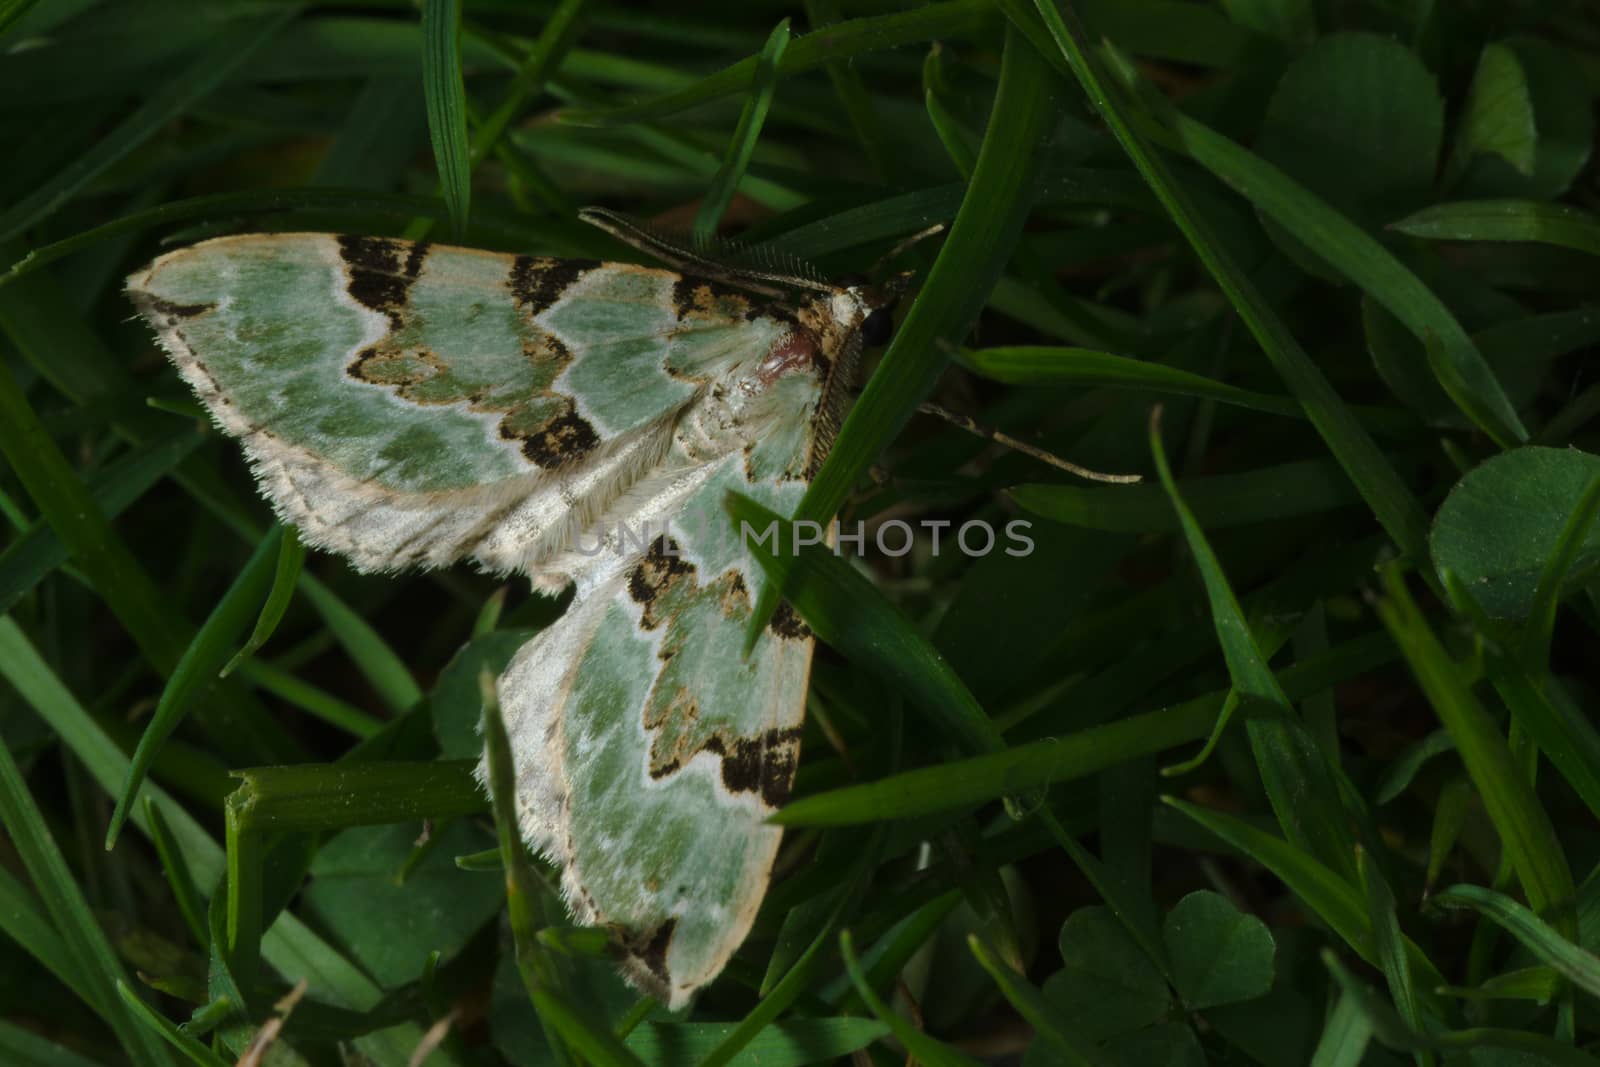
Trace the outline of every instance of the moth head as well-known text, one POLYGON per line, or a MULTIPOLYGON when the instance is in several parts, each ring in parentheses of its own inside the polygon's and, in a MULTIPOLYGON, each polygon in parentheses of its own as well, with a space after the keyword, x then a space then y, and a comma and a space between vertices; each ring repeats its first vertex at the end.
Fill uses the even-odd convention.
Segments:
POLYGON ((895 305, 912 280, 912 272, 905 272, 874 282, 861 275, 846 275, 839 283, 843 291, 847 293, 861 315, 858 330, 862 345, 866 347, 880 347, 887 344, 893 336, 895 305))

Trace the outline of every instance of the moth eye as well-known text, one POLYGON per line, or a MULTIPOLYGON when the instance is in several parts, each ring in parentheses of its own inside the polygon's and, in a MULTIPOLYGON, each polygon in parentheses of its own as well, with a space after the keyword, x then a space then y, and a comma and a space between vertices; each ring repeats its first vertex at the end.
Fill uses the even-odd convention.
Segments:
POLYGON ((893 335, 893 318, 889 308, 879 308, 868 314, 862 323, 860 330, 863 343, 871 348, 887 344, 893 335))

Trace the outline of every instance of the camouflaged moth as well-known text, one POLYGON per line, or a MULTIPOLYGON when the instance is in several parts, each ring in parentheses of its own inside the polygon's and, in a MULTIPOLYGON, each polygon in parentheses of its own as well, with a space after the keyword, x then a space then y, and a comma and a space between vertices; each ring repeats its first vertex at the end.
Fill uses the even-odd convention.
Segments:
POLYGON ((831 285, 797 274, 721 266, 594 208, 583 216, 676 268, 502 254, 383 238, 290 233, 221 237, 165 254, 128 279, 128 291, 217 425, 240 440, 264 495, 305 541, 373 572, 471 561, 492 572, 522 572, 545 591, 576 586, 569 610, 519 650, 497 683, 516 768, 516 806, 526 841, 561 867, 564 897, 576 921, 612 929, 625 976, 675 1009, 719 973, 751 929, 782 833, 763 821, 789 792, 797 760, 813 637, 791 612, 780 610, 747 657, 740 654, 760 575, 721 510, 726 492, 736 490, 780 513, 790 513, 832 443, 862 345, 887 340, 892 293, 866 285, 831 285), (648 542, 628 540, 627 530, 671 529, 648 542), (610 551, 578 550, 584 534, 610 551))

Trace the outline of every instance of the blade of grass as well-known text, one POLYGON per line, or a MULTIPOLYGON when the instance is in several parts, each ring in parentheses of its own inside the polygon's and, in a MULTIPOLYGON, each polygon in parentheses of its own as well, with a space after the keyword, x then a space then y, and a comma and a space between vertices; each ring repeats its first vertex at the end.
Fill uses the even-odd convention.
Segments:
POLYGON ((1562 935, 1526 907, 1502 893, 1480 886, 1460 884, 1448 888, 1434 895, 1430 901, 1431 905, 1447 908, 1466 908, 1486 917, 1507 931, 1537 958, 1591 994, 1600 995, 1600 958, 1562 935))
POLYGON ((940 653, 899 613, 872 583, 837 555, 819 545, 801 545, 797 554, 789 554, 784 543, 796 545, 798 530, 781 521, 777 515, 749 498, 730 493, 726 506, 734 522, 740 524, 745 545, 767 573, 769 584, 784 583, 789 599, 817 636, 856 664, 880 676, 887 685, 925 713, 958 748, 969 753, 995 752, 1005 747, 997 728, 940 653))
MULTIPOLYGON (((168 438, 138 448, 109 466, 91 481, 90 490, 94 503, 108 520, 114 518, 147 492, 166 476, 206 438, 200 433, 186 431, 168 438)), ((20 600, 52 571, 68 560, 70 552, 47 522, 37 522, 11 542, 0 556, 0 615, 9 612, 20 600)))
MULTIPOLYGON (((1371 919, 1358 889, 1302 850, 1231 815, 1194 805, 1167 795, 1163 801, 1271 871, 1305 905, 1366 961, 1380 967, 1380 959, 1371 919)), ((1403 940, 1404 952, 1415 975, 1431 989, 1444 981, 1425 953, 1407 938, 1403 940)))
POLYGON ((1341 801, 1336 772, 1307 730, 1265 660, 1217 558, 1198 523, 1178 491, 1160 440, 1159 406, 1150 412, 1149 445, 1161 484, 1179 518, 1187 544, 1205 586, 1219 645, 1222 649, 1234 690, 1239 696, 1251 749, 1275 816, 1289 841, 1347 879, 1354 876, 1354 842, 1341 801))
POLYGON ((461 0, 424 0, 422 13, 423 61, 423 80, 430 138, 443 198, 449 210, 454 233, 458 237, 465 232, 470 214, 471 170, 466 111, 466 96, 460 55, 461 0))
POLYGON ((1407 556, 1420 560, 1427 559, 1427 519, 1420 505, 1354 415, 1218 239, 1212 222, 1200 213, 1188 193, 1137 128, 1132 104, 1112 92, 1111 83, 1091 60, 1084 33, 1075 16, 1064 17, 1056 0, 1035 0, 1057 51, 1128 155, 1229 300, 1388 533, 1407 556))
POLYGON ((197 946, 207 945, 206 905, 183 851, 159 804, 151 797, 146 797, 143 805, 150 839, 155 848, 174 898, 187 929, 197 946))
POLYGON ((1413 1031, 1401 1020, 1392 1007, 1367 986, 1353 978, 1331 950, 1324 950, 1321 958, 1347 997, 1354 998, 1379 1041, 1387 1046, 1404 1051, 1435 1050, 1446 1052, 1479 1048, 1500 1048, 1510 1050, 1536 1062, 1552 1064, 1556 1067, 1595 1067, 1595 1058, 1567 1043, 1530 1031, 1485 1027, 1426 1034, 1413 1031))
POLYGON ((1595 475, 1586 487, 1565 523, 1538 580, 1520 644, 1521 658, 1531 672, 1547 670, 1550 644, 1562 587, 1600 509, 1600 475, 1595 475))
POLYGON ((109 1025, 127 1054, 139 1067, 162 1067, 172 1062, 163 1044, 134 1019, 120 999, 115 986, 125 977, 122 965, 90 909, 45 822, 7 745, 0 741, 0 821, 29 876, 86 992, 90 993, 89 1007, 109 1025))
MULTIPOLYGON (((859 478, 909 418, 944 369, 948 357, 977 316, 1008 259, 1032 205, 1038 148, 1056 120, 1055 75, 1031 47, 1008 29, 1001 64, 1001 76, 975 169, 960 210, 926 280, 877 368, 845 420, 825 463, 805 492, 794 518, 826 523, 833 518, 859 478)), ((745 643, 748 648, 768 622, 784 591, 771 579, 760 592, 745 643)))
POLYGON ((1508 200, 1467 201, 1433 205, 1391 224, 1389 228, 1412 236, 1440 240, 1514 242, 1538 242, 1572 249, 1594 255, 1600 255, 1600 216, 1570 205, 1538 201, 1508 200))
POLYGON ((279 548, 271 587, 250 635, 242 647, 228 660, 219 673, 220 677, 227 677, 268 641, 289 607, 303 565, 306 549, 294 529, 279 527, 279 548))
POLYGON ((1061 1062, 1078 1067, 1110 1067, 1112 1061, 1104 1052, 1058 1024, 1055 1010, 1026 979, 997 958, 975 934, 968 936, 967 941, 970 950, 1023 1020, 1033 1027, 1037 1040, 1052 1049, 1061 1062))
POLYGON ((554 967, 536 933, 542 925, 537 899, 552 892, 535 870, 522 839, 515 798, 515 777, 510 744, 499 709, 498 693, 493 677, 486 670, 478 680, 482 697, 482 729, 489 772, 489 789, 506 889, 517 971, 535 1007, 547 1043, 558 1066, 574 1061, 566 1043, 571 1037, 563 1031, 562 1004, 541 1005, 537 997, 554 983, 554 967))
POLYGON ((790 41, 789 19, 783 19, 772 31, 758 56, 750 88, 733 135, 721 164, 710 182, 694 221, 692 232, 696 241, 705 242, 714 236, 722 217, 747 170, 777 87, 780 61, 790 41))
MULTIPOLYGON (((1423 1018, 1404 945, 1404 939, 1396 913, 1395 900, 1387 882, 1365 848, 1357 848, 1356 865, 1359 883, 1363 886, 1377 953, 1392 999, 1401 1017, 1411 1029, 1424 1032, 1423 1018)), ((1415 1053, 1419 1067, 1432 1067, 1436 1060, 1430 1051, 1420 1050, 1415 1053)))
POLYGON ((888 1025, 898 1040, 916 1061, 929 1067, 978 1067, 979 1062, 927 1034, 891 1009, 870 986, 856 956, 849 931, 842 931, 839 936, 840 951, 850 978, 860 995, 874 1015, 888 1025))
MULTIPOLYGON (((797 40, 786 52, 779 71, 785 75, 797 74, 831 62, 845 61, 865 52, 896 48, 904 44, 970 35, 992 17, 987 0, 947 0, 911 10, 887 15, 858 18, 816 29, 797 40)), ((582 125, 618 125, 653 120, 746 90, 760 59, 753 55, 689 85, 631 104, 605 109, 569 109, 561 114, 564 121, 582 125)))
POLYGON ((228 1063, 200 1041, 184 1031, 144 1003, 133 989, 120 979, 116 982, 116 991, 127 1008, 149 1033, 158 1036, 196 1067, 229 1067, 228 1063))
POLYGON ((277 526, 260 544, 189 644, 169 677, 153 714, 130 760, 128 775, 117 796, 103 845, 107 851, 113 849, 129 811, 159 748, 181 722, 194 698, 215 679, 234 641, 247 622, 251 611, 267 591, 272 562, 283 539, 283 527, 277 526))
POLYGON ((207 96, 299 13, 292 6, 251 19, 241 19, 204 50, 197 60, 156 87, 137 108, 87 151, 76 156, 68 165, 0 213, 0 243, 7 242, 72 199, 99 175, 135 150, 148 139, 207 96))
POLYGON ((1565 854, 1546 813, 1525 777, 1519 772, 1506 741, 1467 684, 1457 664, 1446 653, 1406 588, 1398 567, 1392 565, 1384 570, 1385 599, 1378 604, 1378 613, 1405 656, 1440 721, 1455 739, 1457 750, 1484 803, 1532 906, 1565 934, 1575 933, 1575 890, 1565 854))
MULTIPOLYGON (((976 805, 1089 774, 1133 758, 1206 737, 1226 694, 1218 692, 1161 710, 1144 713, 1061 737, 1015 746, 991 755, 954 761, 795 800, 771 816, 769 821, 786 826, 841 826, 886 819, 914 817, 976 805)), ((1393 659, 1395 646, 1382 634, 1372 634, 1335 647, 1328 655, 1287 668, 1278 680, 1293 701, 1393 659)))

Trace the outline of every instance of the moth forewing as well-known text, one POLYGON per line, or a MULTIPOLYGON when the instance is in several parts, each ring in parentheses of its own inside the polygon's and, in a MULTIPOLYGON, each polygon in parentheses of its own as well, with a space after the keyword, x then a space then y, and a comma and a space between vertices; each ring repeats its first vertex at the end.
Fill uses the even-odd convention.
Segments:
POLYGON ((872 290, 735 271, 711 278, 622 263, 507 255, 379 238, 273 233, 211 240, 164 255, 128 280, 128 292, 220 429, 239 438, 263 493, 306 540, 371 571, 471 560, 492 571, 522 571, 544 588, 577 585, 570 610, 521 649, 497 683, 515 762, 520 828, 531 844, 563 866, 562 893, 578 919, 613 929, 625 974, 675 1007, 718 974, 750 928, 767 883, 780 832, 763 821, 786 795, 795 769, 812 639, 791 613, 779 613, 748 658, 739 654, 759 575, 723 515, 720 502, 731 488, 784 513, 792 510, 832 441, 869 318, 885 303, 872 290), (801 293, 792 303, 772 296, 774 287, 801 293))

